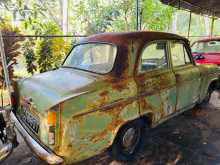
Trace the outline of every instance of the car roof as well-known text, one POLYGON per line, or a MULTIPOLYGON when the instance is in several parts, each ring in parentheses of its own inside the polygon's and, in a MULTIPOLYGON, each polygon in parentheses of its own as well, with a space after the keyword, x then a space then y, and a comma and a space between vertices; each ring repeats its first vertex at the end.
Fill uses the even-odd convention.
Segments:
POLYGON ((129 41, 135 41, 137 40, 141 42, 145 41, 145 42, 149 41, 158 40, 172 39, 173 40, 182 40, 186 42, 188 42, 189 41, 185 38, 175 34, 161 32, 147 31, 141 31, 139 32, 117 32, 101 33, 89 36, 80 41, 81 42, 108 42, 119 45, 126 43, 129 41))
POLYGON ((205 38, 200 40, 194 41, 197 42, 203 42, 216 41, 220 41, 220 37, 208 37, 210 38, 205 38))

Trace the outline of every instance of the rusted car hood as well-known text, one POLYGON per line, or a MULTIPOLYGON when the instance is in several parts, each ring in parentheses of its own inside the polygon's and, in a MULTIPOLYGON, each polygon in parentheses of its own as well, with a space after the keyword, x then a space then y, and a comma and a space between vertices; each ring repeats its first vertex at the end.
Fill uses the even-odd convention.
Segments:
POLYGON ((33 103, 38 111, 45 111, 63 101, 70 98, 89 92, 88 85, 92 83, 97 80, 97 77, 92 76, 88 74, 83 74, 73 69, 67 68, 60 68, 60 69, 40 74, 34 76, 30 78, 25 79, 18 82, 18 87, 20 98, 21 99, 27 98, 31 98, 33 103))

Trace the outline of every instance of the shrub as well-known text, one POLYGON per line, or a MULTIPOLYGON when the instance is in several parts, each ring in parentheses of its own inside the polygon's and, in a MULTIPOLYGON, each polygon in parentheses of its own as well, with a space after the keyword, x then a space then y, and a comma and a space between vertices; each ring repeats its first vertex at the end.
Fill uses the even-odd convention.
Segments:
MULTIPOLYGON (((0 29, 2 33, 3 37, 4 49, 6 57, 8 67, 8 71, 10 79, 10 80, 14 80, 15 76, 14 75, 14 67, 17 63, 17 59, 15 58, 20 54, 20 50, 19 52, 21 46, 20 42, 24 40, 24 39, 19 32, 18 28, 12 28, 12 26, 8 23, 6 21, 2 20, 0 23, 0 29)), ((4 74, 2 65, 2 61, 0 61, 0 87, 2 87, 4 80, 4 74)))
POLYGON ((27 39, 23 46, 23 52, 25 59, 27 72, 32 74, 33 75, 36 70, 37 72, 37 65, 35 64, 36 60, 34 49, 35 44, 33 40, 34 39, 29 39, 31 38, 27 39))
MULTIPOLYGON (((38 39, 36 43, 36 50, 35 48, 36 53, 36 57, 40 73, 41 72, 43 72, 58 68, 60 66, 63 59, 64 58, 68 48, 68 44, 65 42, 63 38, 53 37, 43 37, 45 38, 38 39)), ((43 35, 60 35, 61 33, 56 25, 52 23, 48 23, 44 26, 45 30, 43 33, 43 35)))

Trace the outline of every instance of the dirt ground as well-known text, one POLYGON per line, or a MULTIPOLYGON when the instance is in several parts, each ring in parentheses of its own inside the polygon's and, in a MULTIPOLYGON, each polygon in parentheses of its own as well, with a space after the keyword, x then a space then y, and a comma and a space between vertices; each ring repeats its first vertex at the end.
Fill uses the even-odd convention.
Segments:
MULTIPOLYGON (((166 122, 160 126, 156 128, 151 130, 146 136, 144 144, 143 144, 140 152, 137 156, 134 161, 127 163, 122 163, 114 161, 109 157, 107 153, 104 153, 95 157, 77 164, 78 165, 124 165, 176 165, 220 165, 220 105, 219 96, 217 92, 213 93, 209 106, 204 107, 200 108, 195 108, 188 113, 180 115, 166 122)), ((1 164, 8 165, 46 165, 43 162, 34 157, 34 156, 28 148, 26 144, 22 140, 20 136, 19 137, 20 145, 14 150, 12 155, 5 161, 1 164)))

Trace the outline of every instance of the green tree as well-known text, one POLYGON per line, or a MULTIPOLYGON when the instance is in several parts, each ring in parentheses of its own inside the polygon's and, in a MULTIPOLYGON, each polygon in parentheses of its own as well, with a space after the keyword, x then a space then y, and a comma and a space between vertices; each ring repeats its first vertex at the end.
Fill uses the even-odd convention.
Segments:
MULTIPOLYGON (((42 38, 37 40, 35 49, 36 53, 36 58, 40 72, 43 72, 51 70, 59 67, 60 66, 62 61, 66 54, 68 47, 69 49, 69 44, 66 42, 65 42, 63 38, 51 37, 44 37, 42 38)), ((56 24, 50 22, 44 25, 44 29, 43 35, 60 35, 61 33, 59 29, 56 24)))
POLYGON ((37 65, 35 64, 36 60, 36 58, 34 50, 35 42, 34 43, 33 39, 29 38, 29 40, 28 38, 24 44, 23 43, 23 48, 24 54, 23 52, 25 59, 27 72, 32 74, 33 75, 36 70, 37 72, 37 65))
POLYGON ((98 0, 86 0, 84 1, 74 2, 74 5, 69 7, 72 9, 73 13, 70 18, 70 23, 74 24, 75 28, 74 30, 76 31, 80 30, 89 35, 90 34, 98 33, 107 31, 108 28, 112 26, 112 22, 119 16, 119 13, 117 9, 113 6, 109 5, 109 3, 98 0))
POLYGON ((52 51, 50 47, 51 43, 51 39, 46 38, 38 42, 37 44, 38 47, 36 53, 38 55, 37 58, 37 62, 39 66, 39 70, 41 73, 44 72, 48 71, 53 69, 53 65, 51 64, 53 64, 52 51))
POLYGON ((114 9, 118 11, 118 17, 113 21, 112 26, 109 30, 110 31, 134 31, 135 29, 136 18, 135 15, 135 1, 131 0, 122 0, 120 1, 114 1, 113 4, 112 3, 114 9))
POLYGON ((142 5, 141 13, 142 27, 143 30, 147 30, 162 31, 167 31, 172 21, 172 17, 174 12, 174 9, 168 6, 161 4, 162 3, 158 0, 143 0, 142 5))

